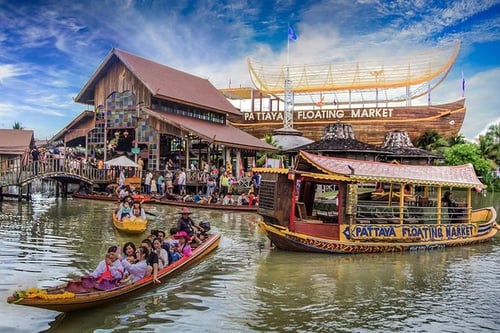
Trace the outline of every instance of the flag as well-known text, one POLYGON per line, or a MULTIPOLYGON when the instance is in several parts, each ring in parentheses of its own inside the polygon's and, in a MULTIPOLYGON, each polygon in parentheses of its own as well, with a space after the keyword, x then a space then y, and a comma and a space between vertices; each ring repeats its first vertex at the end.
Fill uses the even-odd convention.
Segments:
POLYGON ((464 97, 465 91, 465 80, 463 72, 462 73, 462 97, 464 97))
POLYGON ((295 32, 294 31, 291 26, 288 26, 288 38, 293 41, 296 41, 297 40, 297 36, 295 32))

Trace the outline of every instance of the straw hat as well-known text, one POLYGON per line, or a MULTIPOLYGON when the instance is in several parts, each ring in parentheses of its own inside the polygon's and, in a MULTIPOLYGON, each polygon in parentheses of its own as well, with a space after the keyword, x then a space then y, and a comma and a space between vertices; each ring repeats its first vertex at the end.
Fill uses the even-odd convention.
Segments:
POLYGON ((182 207, 182 208, 179 212, 179 214, 190 214, 192 213, 189 209, 188 207, 182 207))

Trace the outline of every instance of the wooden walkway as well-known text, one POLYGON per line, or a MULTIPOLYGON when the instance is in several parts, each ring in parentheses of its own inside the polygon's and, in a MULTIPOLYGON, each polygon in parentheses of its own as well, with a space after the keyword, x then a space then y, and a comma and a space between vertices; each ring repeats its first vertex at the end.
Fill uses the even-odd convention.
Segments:
POLYGON ((82 163, 78 160, 73 160, 50 158, 43 161, 32 161, 25 165, 18 165, 19 160, 8 161, 3 164, 9 166, 0 168, 0 187, 9 186, 24 186, 38 179, 53 179, 68 183, 77 183, 82 182, 90 184, 101 182, 114 182, 114 178, 111 177, 111 174, 82 163))

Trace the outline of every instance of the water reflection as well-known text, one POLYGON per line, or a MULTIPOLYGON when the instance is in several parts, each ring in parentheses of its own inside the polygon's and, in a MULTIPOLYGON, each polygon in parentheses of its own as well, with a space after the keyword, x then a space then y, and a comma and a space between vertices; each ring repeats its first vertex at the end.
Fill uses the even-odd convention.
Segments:
MULTIPOLYGON (((408 331, 496 331, 500 324, 496 311, 499 307, 500 284, 495 282, 500 274, 500 242, 498 236, 493 242, 476 246, 412 253, 345 256, 332 256, 285 252, 270 249, 267 240, 257 229, 258 214, 195 210, 192 217, 197 221, 210 220, 213 230, 222 234, 221 246, 204 261, 153 290, 99 309, 63 315, 55 312, 0 303, 4 319, 0 324, 0 331, 34 332, 43 331, 57 332, 130 331, 161 331, 182 330, 210 332, 230 331, 249 332, 255 331, 278 332, 313 331, 357 332, 408 331)), ((40 197, 32 203, 0 202, 0 296, 4 299, 15 290, 28 287, 53 285, 69 277, 82 275, 92 270, 110 245, 123 244, 131 238, 113 229, 110 214, 116 204, 96 201, 52 199, 40 197)), ((146 206, 146 210, 156 215, 150 217, 150 228, 168 230, 178 217, 178 207, 146 206)), ((146 235, 139 235, 131 239, 137 243, 146 235)))

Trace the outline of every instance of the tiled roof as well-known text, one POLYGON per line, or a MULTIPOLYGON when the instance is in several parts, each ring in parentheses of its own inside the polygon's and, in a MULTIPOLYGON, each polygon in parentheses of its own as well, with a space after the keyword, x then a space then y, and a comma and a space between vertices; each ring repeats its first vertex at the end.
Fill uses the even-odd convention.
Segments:
POLYGON ((151 116, 170 124, 178 128, 195 134, 205 140, 211 142, 215 142, 226 145, 230 147, 236 147, 245 149, 275 151, 278 149, 257 138, 239 129, 229 125, 219 124, 193 118, 178 115, 166 112, 152 110, 145 108, 143 110, 151 116))
POLYGON ((0 154, 22 155, 26 150, 30 151, 32 139, 34 143, 34 132, 31 130, 4 129, 3 129, 0 129, 0 154))
POLYGON ((461 187, 484 187, 477 177, 474 169, 471 164, 455 166, 431 166, 409 165, 375 162, 347 159, 324 156, 308 153, 301 150, 297 166, 297 170, 311 171, 311 166, 326 174, 347 176, 355 181, 362 180, 397 182, 407 182, 415 184, 430 185, 443 185, 461 187))
POLYGON ((158 98, 201 107, 222 113, 229 114, 240 115, 240 111, 233 106, 207 79, 201 78, 175 69, 132 54, 119 49, 114 48, 79 93, 75 100, 78 102, 87 104, 89 100, 93 99, 93 91, 98 80, 114 57, 120 60, 134 76, 142 82, 153 96, 158 98))

